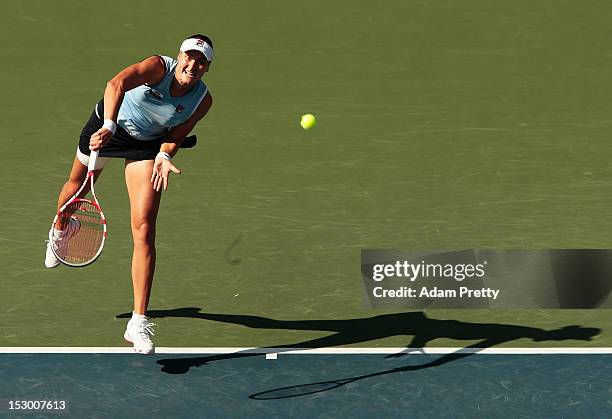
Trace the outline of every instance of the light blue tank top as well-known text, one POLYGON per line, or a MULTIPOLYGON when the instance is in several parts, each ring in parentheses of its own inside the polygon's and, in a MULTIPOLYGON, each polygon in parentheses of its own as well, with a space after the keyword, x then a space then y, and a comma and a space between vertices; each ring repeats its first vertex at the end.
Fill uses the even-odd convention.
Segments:
POLYGON ((132 136, 141 140, 158 140, 165 136, 167 130, 186 121, 195 111, 208 92, 207 87, 200 79, 189 92, 182 96, 174 97, 170 95, 170 88, 177 62, 175 59, 165 56, 161 56, 165 65, 165 74, 162 80, 155 86, 141 85, 125 93, 124 98, 118 114, 117 124, 123 128, 132 136))

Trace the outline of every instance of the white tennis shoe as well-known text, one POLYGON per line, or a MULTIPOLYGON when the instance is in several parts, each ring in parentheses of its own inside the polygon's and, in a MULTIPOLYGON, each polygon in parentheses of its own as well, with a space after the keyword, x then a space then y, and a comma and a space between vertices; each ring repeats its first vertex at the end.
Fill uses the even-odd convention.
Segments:
POLYGON ((56 268, 60 263, 59 259, 54 254, 53 250, 58 251, 61 247, 67 243, 69 238, 75 234, 80 230, 81 225, 79 220, 73 217, 68 220, 68 224, 58 238, 53 235, 53 227, 49 232, 49 238, 47 242, 47 246, 45 260, 45 268, 56 268))
POLYGON ((150 337, 155 335, 154 334, 153 326, 157 324, 149 322, 148 319, 137 320, 132 318, 128 323, 124 336, 125 340, 133 344, 134 351, 141 354, 155 354, 155 346, 150 337))

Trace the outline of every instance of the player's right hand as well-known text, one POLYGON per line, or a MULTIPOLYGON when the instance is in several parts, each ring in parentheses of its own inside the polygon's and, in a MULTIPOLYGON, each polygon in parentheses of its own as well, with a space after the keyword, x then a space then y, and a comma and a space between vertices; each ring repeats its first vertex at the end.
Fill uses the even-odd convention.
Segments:
POLYGON ((90 150, 94 151, 98 150, 108 143, 112 137, 112 132, 105 128, 101 128, 93 134, 90 138, 90 142, 89 147, 90 150))

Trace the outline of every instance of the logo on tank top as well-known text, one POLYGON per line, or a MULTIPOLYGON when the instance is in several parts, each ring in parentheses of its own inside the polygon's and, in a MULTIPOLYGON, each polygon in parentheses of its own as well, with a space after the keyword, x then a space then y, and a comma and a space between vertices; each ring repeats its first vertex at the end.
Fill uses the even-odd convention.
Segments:
POLYGON ((146 94, 155 99, 161 101, 163 97, 163 95, 157 91, 151 88, 149 88, 146 92, 146 94))
POLYGON ((176 108, 177 109, 175 109, 177 113, 182 113, 185 109, 185 107, 179 104, 176 108))

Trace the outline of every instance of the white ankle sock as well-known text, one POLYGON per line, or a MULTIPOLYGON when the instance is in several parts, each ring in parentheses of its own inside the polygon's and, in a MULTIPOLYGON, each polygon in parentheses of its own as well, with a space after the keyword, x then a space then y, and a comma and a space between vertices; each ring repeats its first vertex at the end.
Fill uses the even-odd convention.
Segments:
POLYGON ((146 315, 138 314, 134 312, 133 311, 131 320, 136 320, 134 321, 143 320, 147 320, 147 319, 146 315))

